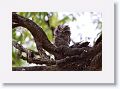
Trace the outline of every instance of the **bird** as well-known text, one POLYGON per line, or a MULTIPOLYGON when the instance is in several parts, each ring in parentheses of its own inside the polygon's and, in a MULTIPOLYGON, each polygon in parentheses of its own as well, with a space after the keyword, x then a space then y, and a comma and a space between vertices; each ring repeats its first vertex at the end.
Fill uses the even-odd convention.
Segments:
POLYGON ((55 43, 54 43, 56 47, 64 46, 69 47, 70 41, 70 34, 71 36, 70 27, 67 25, 59 25, 56 29, 55 27, 54 33, 55 43))

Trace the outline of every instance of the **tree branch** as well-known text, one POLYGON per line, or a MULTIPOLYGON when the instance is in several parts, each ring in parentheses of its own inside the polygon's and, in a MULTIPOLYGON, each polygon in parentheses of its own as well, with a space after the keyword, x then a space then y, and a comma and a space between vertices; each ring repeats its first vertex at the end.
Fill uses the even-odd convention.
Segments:
POLYGON ((60 70, 55 66, 35 66, 33 67, 12 67, 12 70, 15 71, 53 71, 60 70))
MULTIPOLYGON (((41 27, 40 27, 35 23, 31 20, 23 17, 19 15, 18 15, 15 13, 13 13, 12 16, 12 22, 18 24, 16 25, 21 26, 26 28, 30 31, 33 36, 35 41, 36 41, 36 45, 39 45, 36 47, 41 47, 47 51, 52 54, 56 54, 55 50, 56 48, 48 39, 46 35, 42 29, 41 27)), ((37 48, 38 50, 39 52, 39 48, 37 48)))
POLYGON ((38 52, 32 51, 25 48, 20 44, 16 43, 18 42, 13 41, 12 43, 15 48, 22 52, 25 52, 28 56, 27 57, 21 56, 22 59, 27 61, 29 63, 42 64, 51 65, 55 65, 56 63, 56 61, 52 60, 51 60, 47 57, 48 58, 42 57, 44 58, 40 57, 42 58, 35 58, 35 55, 39 55, 38 52))
POLYGON ((18 49, 22 52, 24 52, 28 54, 28 50, 21 45, 14 41, 12 41, 12 45, 17 49, 18 49))

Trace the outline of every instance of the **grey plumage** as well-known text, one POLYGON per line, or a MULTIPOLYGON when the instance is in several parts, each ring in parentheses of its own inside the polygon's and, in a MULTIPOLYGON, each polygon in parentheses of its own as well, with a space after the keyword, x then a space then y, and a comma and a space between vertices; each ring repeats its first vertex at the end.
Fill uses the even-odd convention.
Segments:
POLYGON ((55 42, 55 46, 59 47, 62 46, 68 46, 69 48, 70 40, 70 34, 71 36, 70 28, 66 25, 60 25, 54 30, 55 42))

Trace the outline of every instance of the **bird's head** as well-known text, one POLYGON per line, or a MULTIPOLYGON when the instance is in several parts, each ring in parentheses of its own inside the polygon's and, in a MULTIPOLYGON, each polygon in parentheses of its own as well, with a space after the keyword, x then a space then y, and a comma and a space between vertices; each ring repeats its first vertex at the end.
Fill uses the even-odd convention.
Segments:
POLYGON ((55 29, 54 34, 54 35, 58 35, 62 34, 67 35, 71 35, 70 28, 68 25, 60 25, 55 29))

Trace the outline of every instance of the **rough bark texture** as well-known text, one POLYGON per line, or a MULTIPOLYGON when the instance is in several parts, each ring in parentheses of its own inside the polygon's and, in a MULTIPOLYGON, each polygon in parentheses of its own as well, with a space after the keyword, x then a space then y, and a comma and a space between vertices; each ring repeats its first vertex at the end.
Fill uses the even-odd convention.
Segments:
POLYGON ((32 63, 39 64, 39 66, 29 67, 13 67, 12 70, 15 71, 101 71, 102 69, 102 35, 100 36, 93 47, 89 47, 89 42, 80 43, 76 43, 73 45, 69 47, 70 39, 70 31, 68 26, 58 27, 57 29, 58 31, 58 28, 61 33, 54 36, 57 36, 55 41, 57 42, 54 44, 51 43, 44 32, 41 27, 40 27, 35 23, 33 21, 18 15, 15 13, 13 13, 12 16, 12 27, 14 28, 20 26, 27 28, 30 32, 34 38, 38 51, 39 52, 36 52, 29 50, 25 48, 21 45, 16 42, 12 42, 14 47, 22 52, 25 52, 27 55, 27 57, 21 56, 22 59, 27 61, 28 63, 32 63), (55 55, 55 59, 51 59, 44 51, 45 50, 51 54, 55 55), (36 58, 36 54, 40 56, 40 58, 36 58), (41 64, 46 64, 46 66, 41 66, 41 64), (63 40, 62 41, 62 44, 61 42, 59 39, 63 40), (65 42, 67 43, 64 43, 65 42))

